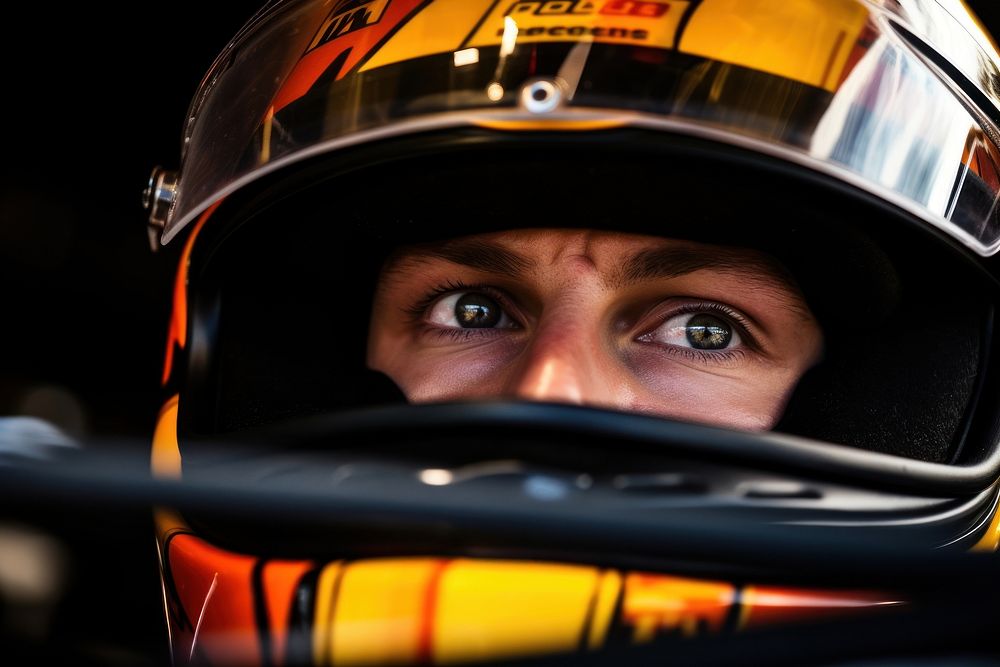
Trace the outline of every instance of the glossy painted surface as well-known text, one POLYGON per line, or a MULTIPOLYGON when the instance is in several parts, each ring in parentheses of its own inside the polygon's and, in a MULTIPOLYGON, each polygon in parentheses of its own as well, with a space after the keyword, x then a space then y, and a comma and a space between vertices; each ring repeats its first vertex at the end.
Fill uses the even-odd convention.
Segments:
POLYGON ((646 572, 626 572, 569 564, 474 559, 402 558, 371 559, 318 565, 307 562, 269 561, 222 551, 190 534, 177 534, 167 540, 168 594, 175 657, 182 664, 206 660, 213 664, 260 664, 264 649, 274 664, 285 664, 291 654, 302 658, 304 649, 315 664, 344 665, 385 664, 449 664, 594 649, 612 642, 642 643, 662 634, 709 635, 849 613, 867 612, 898 602, 879 593, 747 586, 646 572), (290 622, 302 600, 311 600, 305 621, 290 622))
MULTIPOLYGON (((272 559, 224 550, 195 535, 180 515, 161 509, 156 518, 166 616, 175 660, 178 664, 314 664, 349 665, 400 663, 443 664, 596 649, 611 642, 646 642, 663 633, 691 636, 723 633, 829 615, 870 611, 900 602, 881 592, 777 588, 553 562, 460 558, 410 557, 378 558, 334 562, 272 559)), ((180 471, 176 437, 177 397, 172 397, 161 411, 154 444, 153 472, 172 477, 180 471)))
POLYGON ((329 8, 325 2, 292 3, 246 32, 209 76, 189 122, 179 198, 163 236, 166 242, 209 204, 269 173, 307 158, 385 138, 457 126, 489 127, 507 132, 630 126, 688 135, 737 146, 788 161, 875 194, 948 233, 983 256, 1000 249, 1000 226, 996 210, 1000 153, 995 142, 997 56, 991 42, 957 3, 799 0, 795 2, 675 1, 523 2, 382 0, 329 8), (554 83, 551 110, 544 111, 521 92, 538 79, 554 83))

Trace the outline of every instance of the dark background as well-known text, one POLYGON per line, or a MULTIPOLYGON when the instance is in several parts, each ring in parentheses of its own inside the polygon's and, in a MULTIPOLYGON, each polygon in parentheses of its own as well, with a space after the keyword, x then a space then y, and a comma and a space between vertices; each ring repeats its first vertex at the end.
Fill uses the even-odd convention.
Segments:
POLYGON ((181 0, 169 3, 129 3, 123 11, 104 3, 79 3, 69 6, 23 3, 18 7, 25 20, 5 21, 5 38, 0 45, 4 72, 2 179, 0 183, 0 271, 3 309, 0 318, 0 415, 31 414, 50 418, 77 435, 149 435, 155 420, 169 306, 169 287, 177 252, 150 253, 140 196, 153 166, 178 167, 182 121, 197 85, 219 51, 261 2, 210 3, 181 0), (11 32, 21 32, 26 42, 12 39, 11 32))
MULTIPOLYGON (((211 3, 177 0, 168 4, 132 2, 125 11, 90 3, 61 7, 40 3, 19 5, 24 20, 4 22, 7 34, 0 47, 5 73, 2 118, 2 178, 0 182, 0 270, 2 305, 0 320, 0 415, 29 414, 50 418, 77 435, 149 436, 155 418, 176 247, 154 255, 148 248, 141 194, 153 165, 177 168, 182 122, 191 96, 217 53, 258 6, 258 2, 211 3)), ((971 5, 994 31, 1000 34, 1000 9, 994 0, 978 0, 971 5)))

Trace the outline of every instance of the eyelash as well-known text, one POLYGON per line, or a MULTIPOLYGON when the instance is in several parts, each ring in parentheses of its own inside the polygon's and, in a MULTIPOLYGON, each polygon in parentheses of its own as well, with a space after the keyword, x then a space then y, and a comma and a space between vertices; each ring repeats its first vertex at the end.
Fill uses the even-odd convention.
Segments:
POLYGON ((695 361, 705 363, 733 363, 741 361, 745 359, 747 355, 746 351, 740 348, 729 350, 716 350, 712 351, 669 345, 661 345, 660 347, 668 354, 675 356, 680 356, 695 361))
POLYGON ((412 323, 419 326, 423 325, 427 333, 443 338, 454 340, 466 340, 477 337, 496 335, 497 329, 478 329, 446 328, 427 323, 424 319, 432 305, 442 297, 457 292, 469 291, 482 293, 496 300, 512 320, 520 326, 520 322, 511 314, 511 310, 509 297, 503 292, 489 285, 471 285, 458 281, 449 281, 430 289, 426 295, 411 306, 405 309, 412 323))

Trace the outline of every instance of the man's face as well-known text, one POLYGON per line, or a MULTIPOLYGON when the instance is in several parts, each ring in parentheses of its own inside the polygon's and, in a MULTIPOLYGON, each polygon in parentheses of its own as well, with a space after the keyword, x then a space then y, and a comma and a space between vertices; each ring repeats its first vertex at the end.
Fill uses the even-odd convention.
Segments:
POLYGON ((368 366, 391 377, 412 402, 500 397, 594 405, 716 425, 767 430, 779 420, 789 395, 802 374, 820 359, 822 332, 798 289, 776 261, 757 251, 644 236, 581 230, 523 230, 465 237, 440 244, 405 248, 384 266, 375 298, 368 352, 368 366))

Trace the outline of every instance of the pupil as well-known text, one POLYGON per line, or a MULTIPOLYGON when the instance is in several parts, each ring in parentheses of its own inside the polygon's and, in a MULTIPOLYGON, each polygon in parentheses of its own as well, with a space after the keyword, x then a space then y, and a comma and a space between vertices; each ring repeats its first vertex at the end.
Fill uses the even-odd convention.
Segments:
POLYGON ((726 348, 732 337, 732 332, 730 326, 719 318, 706 314, 698 314, 691 318, 686 326, 686 338, 693 348, 714 350, 726 348))
POLYGON ((499 322, 501 310, 497 302, 484 294, 468 293, 458 299, 455 306, 455 317, 462 328, 493 328, 499 322))

